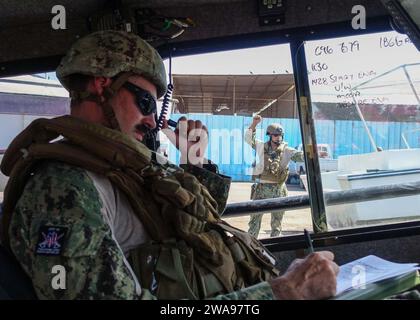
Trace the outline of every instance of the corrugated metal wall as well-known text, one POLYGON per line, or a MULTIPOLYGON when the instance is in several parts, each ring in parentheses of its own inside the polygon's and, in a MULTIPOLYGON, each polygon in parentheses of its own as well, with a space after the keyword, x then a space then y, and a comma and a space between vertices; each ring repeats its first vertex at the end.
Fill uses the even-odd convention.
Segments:
MULTIPOLYGON (((244 130, 249 127, 253 118, 241 116, 220 116, 197 114, 188 114, 187 118, 201 121, 208 127, 210 136, 207 157, 218 165, 221 173, 231 176, 234 181, 251 181, 250 170, 255 157, 254 152, 251 148, 243 139, 244 130)), ((361 121, 319 120, 316 124, 317 143, 325 143, 331 146, 334 159, 342 155, 366 153, 374 151, 361 121)), ((367 122, 369 128, 378 147, 382 147, 384 150, 406 148, 401 137, 402 132, 420 127, 417 123, 383 122, 367 122)), ((285 141, 292 147, 297 147, 301 142, 300 128, 298 119, 269 119, 265 118, 258 127, 257 136, 260 140, 265 140, 264 131, 269 124, 275 122, 281 123, 285 130, 285 141)), ((407 140, 411 148, 420 148, 420 131, 407 134, 407 140)), ((171 145, 169 151, 169 161, 179 163, 179 152, 171 145)), ((170 118, 176 121, 183 115, 174 113, 170 118)))
MULTIPOLYGON (((207 157, 218 164, 221 172, 232 177, 234 181, 251 181, 251 167, 255 157, 255 153, 248 144, 244 143, 243 134, 250 124, 253 118, 242 116, 219 116, 199 114, 190 114, 186 117, 196 120, 201 120, 209 130, 210 136, 207 157)), ((341 155, 365 153, 374 151, 360 121, 344 121, 318 120, 316 124, 317 143, 329 143, 333 152, 333 157, 336 158, 341 155)), ((377 145, 385 150, 406 148, 400 135, 404 132, 420 127, 420 125, 414 122, 407 123, 397 122, 367 122, 377 145)), ((6 149, 12 139, 32 121, 41 116, 0 114, 0 149, 6 149)), ((261 140, 265 140, 265 130, 268 125, 273 122, 281 123, 285 130, 285 139, 291 147, 297 147, 301 142, 301 137, 298 119, 271 119, 264 118, 257 131, 257 137, 261 140)), ((409 145, 413 148, 420 148, 420 131, 406 134, 409 145)), ((179 152, 171 145, 169 149, 169 160, 175 163, 179 163, 179 152)), ((183 115, 174 113, 171 118, 176 121, 183 115)))

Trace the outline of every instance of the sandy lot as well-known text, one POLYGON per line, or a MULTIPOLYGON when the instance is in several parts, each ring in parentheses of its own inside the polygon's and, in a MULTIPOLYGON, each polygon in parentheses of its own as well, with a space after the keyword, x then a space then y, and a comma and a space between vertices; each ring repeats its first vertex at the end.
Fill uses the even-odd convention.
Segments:
MULTIPOLYGON (((286 211, 282 225, 282 235, 289 235, 298 233, 302 233, 304 228, 312 231, 312 222, 310 214, 310 208, 298 210, 286 211)), ((245 201, 249 201, 251 187, 252 183, 233 183, 231 186, 228 203, 231 203, 245 201)), ((263 216, 261 229, 258 239, 270 237, 271 230, 270 223, 271 215, 268 213, 263 216)), ((248 230, 248 225, 249 217, 245 216, 244 217, 226 218, 227 221, 234 226, 243 230, 248 230)), ((294 185, 288 185, 289 196, 308 194, 306 191, 294 185)))
MULTIPOLYGON (((282 225, 283 226, 282 235, 288 235, 298 233, 302 233, 304 228, 312 231, 312 225, 310 213, 310 208, 298 210, 286 211, 282 225)), ((240 202, 249 200, 251 187, 252 183, 233 183, 231 186, 228 203, 240 202)), ((248 230, 248 225, 249 217, 246 216, 242 217, 228 218, 225 220, 234 226, 243 230, 248 230)), ((265 238, 270 237, 271 228, 270 227, 270 214, 266 213, 263 217, 259 238, 265 238)), ((290 196, 306 194, 308 192, 293 185, 288 186, 290 196)), ((3 198, 3 193, 0 193, 0 203, 3 198)))

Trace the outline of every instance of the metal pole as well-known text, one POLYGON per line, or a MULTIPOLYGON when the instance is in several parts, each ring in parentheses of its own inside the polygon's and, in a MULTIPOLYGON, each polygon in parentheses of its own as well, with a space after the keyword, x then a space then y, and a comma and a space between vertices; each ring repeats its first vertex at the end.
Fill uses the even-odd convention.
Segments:
MULTIPOLYGON (((329 192, 324 194, 325 200, 328 206, 355 203, 369 201, 415 195, 420 194, 420 182, 413 182, 415 183, 397 184, 356 189, 350 190, 329 192)), ((310 207, 309 195, 303 195, 301 196, 294 196, 283 198, 276 198, 250 201, 228 204, 223 214, 223 218, 229 217, 246 216, 252 213, 267 213, 279 210, 294 210, 310 207)))
POLYGON ((412 148, 410 147, 405 135, 406 133, 420 131, 420 128, 414 128, 416 129, 407 130, 405 131, 401 134, 403 142, 404 142, 407 148, 408 149, 412 148))
POLYGON ((235 115, 236 109, 236 80, 234 76, 233 77, 233 106, 232 111, 233 115, 235 115))
POLYGON ((404 131, 401 135, 402 137, 402 139, 408 150, 409 148, 410 150, 410 147, 407 140, 405 136, 405 135, 404 131))
POLYGON ((304 44, 303 40, 298 40, 290 42, 290 47, 294 73, 298 106, 299 116, 301 128, 302 142, 304 149, 305 164, 307 173, 312 215, 313 229, 316 232, 320 232, 327 231, 327 226, 326 215, 320 171, 319 160, 316 141, 315 126, 312 110, 312 106, 305 52, 304 44))
POLYGON ((414 85, 408 72, 406 68, 406 65, 404 65, 403 68, 404 72, 409 83, 414 95, 415 96, 419 106, 420 106, 420 99, 415 89, 414 85))
POLYGON ((260 110, 253 114, 254 116, 257 115, 261 114, 264 111, 280 99, 284 97, 284 96, 295 88, 295 85, 293 84, 284 92, 278 97, 275 99, 274 99, 262 107, 260 110))
POLYGON ((377 146, 369 129, 362 113, 359 107, 358 103, 353 95, 355 106, 360 118, 367 133, 368 137, 375 152, 378 152, 377 146))

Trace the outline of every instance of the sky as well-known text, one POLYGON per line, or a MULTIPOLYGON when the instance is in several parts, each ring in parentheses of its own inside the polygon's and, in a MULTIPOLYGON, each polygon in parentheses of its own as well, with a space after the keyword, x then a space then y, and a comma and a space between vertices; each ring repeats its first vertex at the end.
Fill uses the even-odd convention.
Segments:
MULTIPOLYGON (((293 73, 292 68, 292 64, 290 54, 290 49, 288 44, 267 46, 257 48, 233 50, 192 56, 177 57, 173 58, 172 67, 173 74, 207 74, 211 75, 224 74, 236 75, 259 74, 276 74, 293 73)), ((168 71, 168 60, 165 60, 165 66, 168 71)))

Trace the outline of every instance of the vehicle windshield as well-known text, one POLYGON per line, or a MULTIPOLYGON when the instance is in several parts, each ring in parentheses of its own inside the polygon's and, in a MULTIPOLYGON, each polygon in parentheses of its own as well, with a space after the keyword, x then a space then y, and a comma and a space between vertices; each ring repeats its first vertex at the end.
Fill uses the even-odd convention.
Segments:
MULTIPOLYGON (((407 36, 393 32, 309 42, 306 45, 313 112, 318 144, 329 143, 333 156, 338 161, 336 171, 321 173, 324 193, 415 182, 420 180, 420 61, 418 52, 407 36)), ((417 209, 420 202, 420 196, 410 196, 390 199, 370 201, 349 204, 333 205, 326 203, 327 219, 329 230, 420 219, 420 213, 417 209)), ((325 148, 320 149, 320 166, 324 166, 325 148)))

